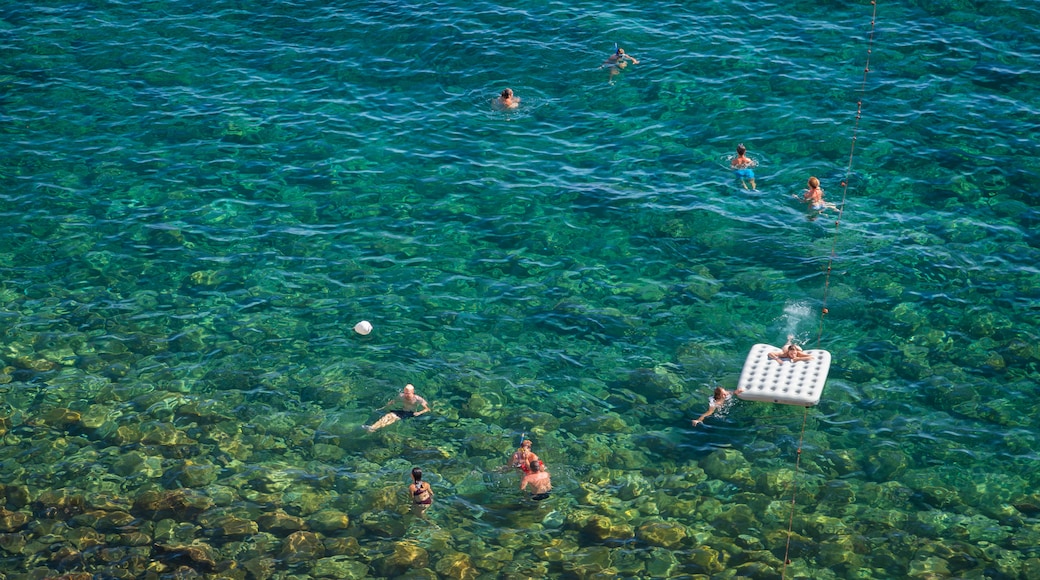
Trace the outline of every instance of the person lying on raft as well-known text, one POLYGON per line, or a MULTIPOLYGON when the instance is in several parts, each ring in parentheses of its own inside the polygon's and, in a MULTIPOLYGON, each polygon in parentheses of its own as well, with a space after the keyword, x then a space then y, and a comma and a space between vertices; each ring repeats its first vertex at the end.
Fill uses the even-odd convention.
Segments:
POLYGON ((787 342, 780 351, 776 351, 768 354, 768 359, 777 361, 781 365, 785 358, 789 360, 793 363, 795 362, 812 360, 812 355, 804 352, 798 345, 793 342, 794 337, 789 335, 787 342))

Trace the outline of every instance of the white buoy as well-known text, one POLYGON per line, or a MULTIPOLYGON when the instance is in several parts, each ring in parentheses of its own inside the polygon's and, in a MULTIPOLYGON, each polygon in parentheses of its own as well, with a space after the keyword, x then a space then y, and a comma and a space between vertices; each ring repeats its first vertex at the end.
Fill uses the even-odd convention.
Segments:
POLYGON ((367 321, 360 321, 352 328, 355 332, 361 335, 368 335, 373 329, 372 324, 367 321))

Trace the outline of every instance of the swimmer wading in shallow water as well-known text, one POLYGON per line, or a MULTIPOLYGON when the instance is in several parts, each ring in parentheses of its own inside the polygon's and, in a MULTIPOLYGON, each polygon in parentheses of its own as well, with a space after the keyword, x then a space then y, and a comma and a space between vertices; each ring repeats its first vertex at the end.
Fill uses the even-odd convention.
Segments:
POLYGON ((430 411, 429 403, 426 400, 415 393, 413 385, 407 384, 399 395, 391 400, 383 407, 384 409, 396 403, 400 406, 400 410, 393 410, 386 414, 370 426, 363 426, 367 431, 374 431, 387 426, 400 420, 418 416, 430 411))

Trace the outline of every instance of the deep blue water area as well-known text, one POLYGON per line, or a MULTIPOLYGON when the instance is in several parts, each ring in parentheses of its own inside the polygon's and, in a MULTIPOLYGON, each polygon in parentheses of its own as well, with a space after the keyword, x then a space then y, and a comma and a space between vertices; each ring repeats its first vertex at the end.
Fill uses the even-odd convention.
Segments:
POLYGON ((835 578, 1040 578, 1040 402, 1040 196, 1040 109, 1040 6, 1003 0, 877 3, 861 2, 402 2, 157 2, 35 2, 0 5, 0 435, 0 573, 5 578, 835 578), (834 357, 822 401, 812 408, 736 400, 695 428, 715 386, 733 389, 754 343, 782 345, 788 336, 834 357), (507 461, 526 436, 553 478, 551 499, 533 502, 507 461), (369 432, 386 404, 410 382, 433 411, 369 432), (417 515, 406 487, 417 465, 436 494, 430 510, 417 515), (740 142, 755 162, 755 189, 746 189, 729 165, 740 142), (812 175, 836 209, 814 213, 800 199, 812 175), (638 61, 621 68, 603 66, 617 44, 638 61), (501 111, 493 101, 510 86, 520 107, 501 111), (374 327, 366 336, 352 330, 363 319, 374 327))

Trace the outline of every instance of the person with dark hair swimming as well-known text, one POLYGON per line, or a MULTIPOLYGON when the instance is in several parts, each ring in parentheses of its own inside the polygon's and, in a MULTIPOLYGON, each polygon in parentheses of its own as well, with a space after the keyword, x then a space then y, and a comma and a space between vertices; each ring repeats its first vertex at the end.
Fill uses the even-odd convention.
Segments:
POLYGON ((638 65, 639 61, 627 53, 615 43, 615 52, 612 54, 602 63, 600 68, 608 68, 609 72, 609 79, 612 84, 615 76, 626 67, 628 62, 638 65))
POLYGON ((552 487, 549 473, 541 468, 539 461, 531 461, 528 465, 526 472, 520 483, 520 490, 524 492, 529 485, 532 489, 532 494, 531 499, 537 501, 541 501, 548 498, 552 487))
POLYGON ((412 499, 412 511, 417 515, 424 515, 426 511, 432 504, 434 494, 428 482, 422 481, 423 471, 418 467, 414 467, 411 472, 413 483, 409 485, 409 489, 412 499))
POLYGON ((737 155, 731 160, 731 167, 736 175, 740 178, 744 189, 748 189, 747 180, 750 181, 752 191, 757 189, 754 173, 752 168, 758 164, 752 159, 746 156, 746 147, 742 144, 738 144, 736 151, 737 155))
POLYGON ((703 423, 704 419, 713 414, 730 400, 732 396, 743 392, 742 389, 737 389, 733 393, 721 387, 716 387, 712 396, 709 400, 709 407, 700 417, 692 421, 692 426, 696 426, 703 423))
POLYGON ((505 88, 500 94, 494 103, 497 109, 510 110, 519 108, 520 98, 515 96, 513 90, 510 88, 505 88))
POLYGON ((390 411, 373 424, 364 428, 369 431, 374 431, 403 419, 415 417, 430 411, 429 405, 425 399, 415 394, 413 385, 407 384, 399 395, 391 400, 383 407, 384 409, 395 403, 399 403, 402 409, 390 411), (421 405, 422 409, 417 410, 421 405))

